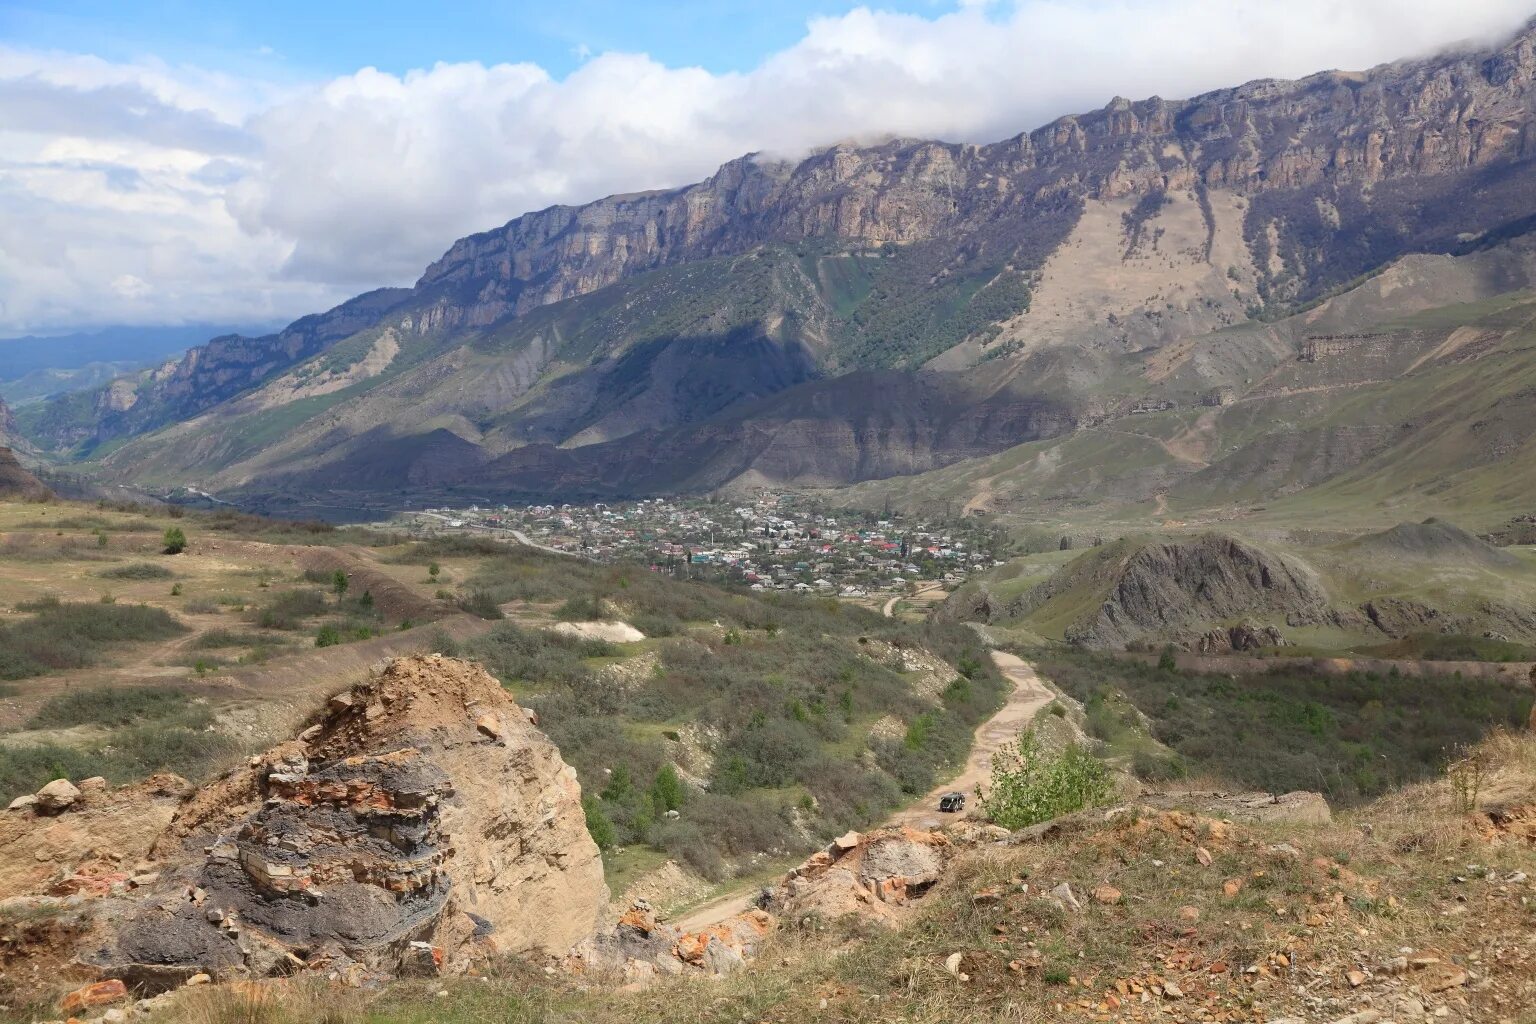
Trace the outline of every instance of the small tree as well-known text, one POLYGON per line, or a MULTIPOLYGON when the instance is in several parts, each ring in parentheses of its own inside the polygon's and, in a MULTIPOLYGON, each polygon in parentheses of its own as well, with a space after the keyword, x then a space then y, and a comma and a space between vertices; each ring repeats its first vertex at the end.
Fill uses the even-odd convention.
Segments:
POLYGON ((428 567, 428 572, 431 582, 437 583, 441 570, 441 566, 436 562, 432 562, 428 567))
POLYGON ((343 599, 348 589, 349 583, 346 572, 337 568, 332 577, 332 588, 337 598, 338 603, 343 599))
POLYGON ((1053 819, 1103 802, 1112 790, 1110 773, 1105 764, 1073 743, 1055 756, 1042 748, 1034 731, 1022 733, 1017 744, 1003 746, 993 757, 990 791, 980 798, 981 807, 991 821, 1005 828, 1017 829, 1053 819))
POLYGON ((590 796, 586 796, 581 801, 588 830, 594 842, 599 848, 604 850, 612 848, 616 841, 616 831, 612 822, 607 816, 598 800, 590 796))
POLYGON ((686 789, 673 764, 667 761, 658 771, 652 785, 652 798, 657 809, 662 812, 681 809, 686 797, 686 789))
POLYGON ((182 528, 173 526, 166 530, 163 537, 164 549, 165 554, 174 555, 182 553, 187 545, 187 540, 182 528))

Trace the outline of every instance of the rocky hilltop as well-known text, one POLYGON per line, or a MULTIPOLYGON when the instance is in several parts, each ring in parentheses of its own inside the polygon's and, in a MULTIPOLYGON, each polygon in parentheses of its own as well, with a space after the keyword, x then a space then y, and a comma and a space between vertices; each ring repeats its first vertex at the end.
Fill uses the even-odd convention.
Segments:
MULTIPOLYGON (((27 411, 22 427, 42 447, 84 455, 105 442, 138 438, 106 455, 100 471, 116 480, 213 487, 253 502, 292 500, 321 486, 362 496, 472 484, 494 494, 636 494, 754 482, 835 484, 932 469, 1161 404, 1175 366, 1213 400, 1318 345, 1301 330, 1244 336, 1244 351, 1189 355, 1191 340, 1297 310, 1415 253, 1476 254, 1526 232, 1536 214, 1536 182, 1531 173, 1533 31, 1498 46, 1295 81, 1261 81, 1184 100, 1121 100, 988 146, 899 139, 873 146, 836 145, 793 164, 743 156, 698 185, 539 211, 455 243, 411 288, 376 291, 264 338, 222 337, 151 373, 115 382, 99 393, 27 411), (898 372, 927 398, 887 400, 868 371, 898 372), (999 430, 953 424, 994 418, 988 403, 1009 407, 999 430), (1170 366, 1144 365, 1153 351, 1167 351, 1170 366)), ((1512 256, 1477 277, 1481 295, 1529 284, 1529 260, 1512 256)))

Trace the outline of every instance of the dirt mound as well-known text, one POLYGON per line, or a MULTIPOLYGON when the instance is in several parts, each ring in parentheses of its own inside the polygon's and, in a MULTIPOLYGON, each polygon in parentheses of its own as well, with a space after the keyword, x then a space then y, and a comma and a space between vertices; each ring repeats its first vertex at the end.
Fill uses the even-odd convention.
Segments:
POLYGON ((14 452, 10 447, 0 446, 0 500, 27 501, 46 501, 52 497, 52 492, 18 462, 14 452))
POLYGON ((1152 541, 1120 541, 1079 558, 1022 597, 1009 610, 1009 616, 1070 616, 1063 635, 1072 644, 1093 648, 1123 648, 1137 643, 1173 641, 1209 650, 1222 643, 1236 644, 1249 635, 1268 635, 1266 617, 1296 625, 1324 621, 1329 615, 1328 597, 1312 571, 1304 565, 1228 536, 1213 533, 1187 538, 1152 541), (1247 624, 1243 633, 1211 633, 1211 625, 1250 617, 1261 621, 1247 624))
POLYGON ((451 606, 422 596, 390 575, 361 561, 345 552, 330 548, 319 546, 302 550, 298 560, 305 570, 324 573, 345 572, 348 577, 348 589, 352 596, 371 595, 375 608, 388 619, 421 622, 434 620, 451 611, 451 606))
POLYGON ((1351 550, 1383 557, 1394 557, 1459 565, 1478 565, 1492 569, 1519 568, 1522 563, 1513 555, 1500 549, 1448 522, 1432 518, 1420 523, 1402 523, 1387 530, 1362 537, 1348 545, 1351 550))
POLYGON ((306 967, 359 977, 432 973, 461 966, 478 951, 562 953, 594 932, 608 900, 598 853, 586 830, 575 773, 493 678, 477 666, 435 655, 394 659, 374 678, 331 700, 320 723, 199 792, 179 813, 156 852, 184 863, 132 913, 93 960, 106 971, 145 988, 160 987, 200 972, 220 977, 264 976, 306 967))

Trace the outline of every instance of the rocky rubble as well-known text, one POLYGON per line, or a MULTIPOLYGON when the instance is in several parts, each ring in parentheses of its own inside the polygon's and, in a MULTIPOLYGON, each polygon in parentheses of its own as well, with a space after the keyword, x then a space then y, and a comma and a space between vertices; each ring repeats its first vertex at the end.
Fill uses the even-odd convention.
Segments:
POLYGON ((35 794, 15 798, 0 818, 0 907, 13 900, 54 899, 81 893, 101 895, 144 874, 132 867, 146 861, 156 840, 170 822, 179 804, 194 788, 183 778, 162 772, 135 784, 113 789, 101 778, 83 780, 77 785, 65 779, 51 781, 35 794))
POLYGON ((797 867, 770 893, 764 906, 786 919, 820 918, 828 921, 853 913, 886 925, 895 925, 905 907, 938 881, 955 846, 947 834, 901 827, 878 830, 866 835, 851 831, 797 867))

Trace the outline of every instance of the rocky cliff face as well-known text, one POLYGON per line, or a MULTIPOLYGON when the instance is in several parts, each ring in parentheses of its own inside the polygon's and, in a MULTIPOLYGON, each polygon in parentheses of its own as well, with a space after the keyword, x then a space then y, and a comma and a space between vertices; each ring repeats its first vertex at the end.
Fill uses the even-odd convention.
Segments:
POLYGON ((91 959, 132 984, 154 989, 201 972, 230 977, 286 973, 302 967, 366 976, 439 972, 486 951, 563 953, 595 931, 608 903, 599 854, 586 830, 575 773, 493 678, 475 665, 435 656, 395 659, 374 679, 333 700, 319 723, 191 798, 154 849, 172 871, 109 934, 91 959))
MULTIPOLYGON (((518 218, 500 229, 461 240, 424 273, 419 286, 452 286, 464 304, 440 315, 475 324, 589 291, 664 264, 742 252, 763 244, 825 238, 868 245, 913 245, 945 234, 976 235, 995 221, 1028 222, 1063 199, 1107 198, 1193 188, 1228 189, 1251 195, 1326 187, 1369 205, 1362 191, 1393 180, 1452 176, 1531 156, 1533 40, 1529 32, 1490 53, 1472 52, 1392 65, 1359 74, 1327 72, 1296 82, 1264 80, 1182 101, 1116 99, 1099 111, 1068 118, 997 144, 981 146, 902 140, 870 148, 839 145, 794 165, 743 157, 699 184, 668 192, 612 197, 581 207, 557 207, 518 218)), ((1338 230, 1353 209, 1330 213, 1338 230)))
POLYGON ((1007 618, 1027 615, 1058 601, 1067 606, 1087 605, 1091 609, 1065 628, 1067 641, 1090 648, 1122 649, 1140 642, 1178 642, 1202 651, 1278 645, 1281 639, 1274 623, 1297 625, 1327 621, 1331 614, 1328 596, 1315 574, 1307 567, 1228 536, 1207 534, 1159 542, 1120 541, 1083 557, 1027 593, 1003 613, 1007 618), (1211 625, 1251 617, 1261 622, 1214 630, 1211 625))
POLYGON ((1459 252, 1524 232, 1536 221, 1536 176, 1531 173, 1536 35, 1529 31, 1498 47, 1289 82, 1261 81, 1184 100, 1124 100, 988 146, 897 140, 869 147, 838 145, 793 164, 741 157, 698 185, 539 211, 456 243, 408 290, 377 291, 265 339, 222 338, 143 378, 106 388, 93 410, 32 417, 37 436, 56 447, 133 435, 214 409, 214 418, 163 460, 134 448, 119 450, 109 471, 124 477, 163 462, 161 475, 250 490, 322 478, 393 490, 401 464, 444 485, 493 463, 512 489, 562 493, 551 479, 582 482, 624 475, 605 442, 647 443, 678 458, 645 460, 651 475, 719 482, 716 470, 693 475, 703 445, 770 444, 735 465, 770 479, 830 484, 918 470, 1039 436, 1040 424, 939 444, 953 417, 872 431, 853 388, 824 390, 815 379, 875 368, 965 370, 958 394, 987 401, 999 382, 1032 380, 1037 401, 1068 408, 1047 418, 1064 430, 1115 405, 1094 391, 1117 372, 1102 361, 1230 325, 1254 312, 1293 309, 1413 251, 1459 252), (328 398, 297 428, 271 412, 303 391, 254 395, 303 361, 307 381, 365 365, 373 378, 328 398), (856 406, 788 420, 764 398, 793 391, 790 403, 853 395, 856 406), (1073 285, 1082 280, 1124 281, 1116 304, 1073 285), (1071 350, 1052 368, 1026 362, 1052 346, 1071 350), (383 330, 393 338, 387 359, 368 343, 383 330), (795 436, 818 421, 833 426, 827 437, 795 436), (253 435, 278 451, 252 453, 253 435))

